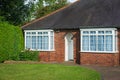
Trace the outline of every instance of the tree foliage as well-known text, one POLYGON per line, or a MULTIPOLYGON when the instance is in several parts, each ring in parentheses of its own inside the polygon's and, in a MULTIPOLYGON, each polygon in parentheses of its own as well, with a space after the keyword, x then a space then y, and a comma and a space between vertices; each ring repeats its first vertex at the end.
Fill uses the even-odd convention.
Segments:
POLYGON ((4 18, 4 20, 9 22, 11 24, 16 25, 20 25, 30 21, 33 19, 35 19, 41 17, 54 11, 66 5, 67 4, 67 0, 0 0, 0 17, 1 15, 3 20, 4 18))
POLYGON ((36 7, 35 11, 36 9, 35 16, 37 18, 38 18, 50 13, 66 5, 67 5, 67 0, 40 0, 36 3, 38 4, 34 7, 36 7))
POLYGON ((32 1, 27 4, 25 4, 26 0, 0 0, 0 16, 3 16, 5 20, 14 25, 19 25, 25 22, 26 21, 28 21, 30 17, 32 4, 33 4, 32 1))

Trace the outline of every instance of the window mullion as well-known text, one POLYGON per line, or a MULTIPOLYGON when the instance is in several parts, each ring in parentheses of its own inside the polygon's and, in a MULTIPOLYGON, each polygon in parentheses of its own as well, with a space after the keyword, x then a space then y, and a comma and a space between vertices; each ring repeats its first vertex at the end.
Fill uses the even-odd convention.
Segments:
POLYGON ((96 31, 96 51, 98 51, 98 31, 96 31))
POLYGON ((89 40, 88 39, 89 43, 89 50, 87 51, 90 51, 90 30, 89 32, 88 36, 89 34, 88 38, 89 40))
POLYGON ((112 31, 113 35, 112 33, 113 39, 112 37, 113 40, 113 44, 112 42, 113 48, 112 46, 114 52, 115 50, 115 31, 112 31))
POLYGON ((104 33, 104 51, 106 51, 106 39, 105 30, 104 33))
POLYGON ((41 41, 41 48, 42 46, 41 50, 43 50, 44 49, 43 44, 44 43, 43 38, 44 34, 43 36, 43 31, 41 35, 42 37, 42 41, 41 39, 42 43, 41 41))
POLYGON ((48 33, 48 42, 49 46, 48 44, 49 51, 51 47, 50 43, 51 45, 50 40, 51 40, 50 31, 48 33))

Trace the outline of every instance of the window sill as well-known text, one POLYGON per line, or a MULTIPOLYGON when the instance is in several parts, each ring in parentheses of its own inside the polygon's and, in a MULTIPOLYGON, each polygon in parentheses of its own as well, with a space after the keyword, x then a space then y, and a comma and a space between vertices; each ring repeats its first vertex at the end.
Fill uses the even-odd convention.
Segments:
POLYGON ((51 52, 56 50, 35 50, 31 49, 30 51, 38 51, 47 52, 51 52))
POLYGON ((118 53, 118 51, 111 52, 110 50, 110 52, 106 51, 80 51, 78 52, 89 53, 107 53, 105 54, 109 53, 107 54, 111 53, 110 54, 118 53))

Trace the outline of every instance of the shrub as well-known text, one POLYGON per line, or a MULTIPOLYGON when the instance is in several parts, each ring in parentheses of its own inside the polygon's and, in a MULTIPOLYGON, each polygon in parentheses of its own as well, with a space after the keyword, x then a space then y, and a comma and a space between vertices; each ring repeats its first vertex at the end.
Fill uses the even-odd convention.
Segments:
POLYGON ((39 52, 35 51, 26 50, 22 52, 19 54, 19 59, 22 61, 26 61, 30 60, 34 61, 38 61, 38 53, 39 52))
POLYGON ((8 24, 10 23, 4 22, 0 22, 0 62, 3 62, 5 60, 19 60, 19 54, 22 49, 23 51, 23 38, 22 31, 19 27, 8 24))

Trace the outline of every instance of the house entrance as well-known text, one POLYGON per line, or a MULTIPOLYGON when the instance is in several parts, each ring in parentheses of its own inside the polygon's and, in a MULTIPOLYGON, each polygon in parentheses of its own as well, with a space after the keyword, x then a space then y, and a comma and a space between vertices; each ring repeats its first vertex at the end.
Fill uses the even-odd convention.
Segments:
POLYGON ((73 48, 74 50, 73 45, 73 38, 72 40, 73 36, 72 33, 68 33, 65 37, 65 61, 68 61, 73 60, 73 48))

